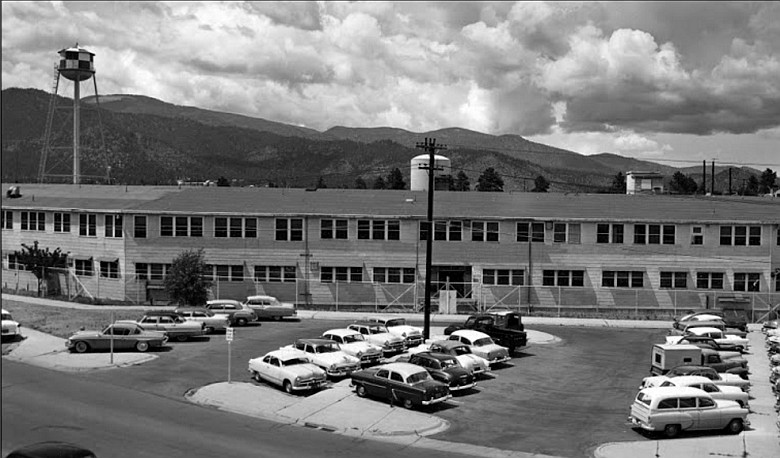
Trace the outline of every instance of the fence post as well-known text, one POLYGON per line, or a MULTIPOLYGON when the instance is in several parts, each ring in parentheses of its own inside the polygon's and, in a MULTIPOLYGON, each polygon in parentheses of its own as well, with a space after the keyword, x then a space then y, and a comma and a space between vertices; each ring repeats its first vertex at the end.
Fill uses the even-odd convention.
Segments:
POLYGON ((557 287, 558 293, 558 298, 556 302, 557 302, 558 310, 558 318, 560 318, 561 312, 561 293, 560 286, 557 287))

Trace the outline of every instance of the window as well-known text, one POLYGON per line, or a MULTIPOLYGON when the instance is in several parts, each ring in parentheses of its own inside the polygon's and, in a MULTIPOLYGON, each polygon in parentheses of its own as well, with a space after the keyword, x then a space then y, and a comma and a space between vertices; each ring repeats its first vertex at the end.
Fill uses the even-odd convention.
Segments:
POLYGON ((149 264, 145 263, 135 263, 136 280, 149 280, 149 264))
POLYGON ((27 270, 25 265, 24 265, 20 263, 18 258, 15 254, 11 253, 10 252, 7 256, 8 260, 8 269, 13 270, 27 270))
POLYGON ((544 242, 544 223, 538 222, 534 222, 530 223, 526 222, 518 222, 516 226, 517 234, 517 242, 544 242))
POLYGON ((624 228, 623 224, 597 224, 597 236, 596 243, 609 243, 622 244, 624 237, 624 228))
POLYGON ((344 219, 324 219, 320 221, 320 235, 321 239, 348 239, 348 220, 344 219))
POLYGON ((569 243, 576 244, 580 243, 580 224, 568 223, 555 223, 553 226, 553 243, 569 243))
POLYGON ((275 222, 275 240, 280 241, 303 241, 303 220, 300 218, 278 218, 275 222))
POLYGON ((677 399, 678 398, 668 398, 670 399, 665 399, 661 400, 658 404, 657 409, 661 410, 670 409, 677 409, 678 404, 677 399))
POLYGON ((100 261, 100 277, 105 278, 111 278, 115 279, 119 278, 119 264, 118 260, 116 261, 100 261))
POLYGON ((499 222, 492 222, 476 221, 472 223, 472 241, 481 242, 499 242, 499 222))
POLYGON ((643 224, 636 224, 634 227, 634 244, 675 244, 676 227, 673 225, 665 225, 651 224, 647 225, 643 224))
POLYGON ((733 287, 734 291, 741 291, 756 292, 760 291, 760 273, 734 273, 734 282, 733 287))
POLYGON ((745 245, 756 246, 760 246, 761 242, 761 226, 720 226, 720 245, 747 246, 745 245))
POLYGON ((79 236, 88 236, 92 237, 96 236, 96 229, 97 225, 96 220, 96 214, 79 214, 79 236))
POLYGON ((713 399, 707 398, 698 398, 699 405, 700 409, 702 407, 712 407, 716 405, 715 401, 713 399))
POLYGON ((45 231, 45 212, 33 212, 21 211, 21 230, 38 231, 45 231))
MULTIPOLYGON (((215 237, 224 238, 257 238, 257 218, 227 217, 215 217, 215 237)), ((203 224, 200 217, 196 222, 194 217, 190 220, 191 232, 191 236, 196 237, 202 236, 202 230, 203 224)), ((278 219, 277 221, 277 230, 278 228, 278 219)))
POLYGON ((358 239, 363 240, 373 239, 374 240, 400 240, 400 220, 358 220, 358 239))
POLYGON ((566 223, 555 223, 553 227, 553 242, 558 243, 566 243, 566 223))
POLYGON ((174 234, 174 218, 170 216, 160 216, 160 237, 172 237, 174 234))
POLYGON ((93 261, 91 258, 86 260, 82 259, 74 259, 74 264, 75 274, 78 276, 94 276, 93 269, 93 261))
POLYGON ((415 282, 415 268, 383 267, 373 267, 373 281, 379 283, 401 283, 410 284, 415 282))
POLYGON ((155 263, 151 263, 150 266, 150 271, 149 280, 163 280, 166 272, 165 264, 155 263))
POLYGON ((226 238, 228 235, 228 219, 224 217, 215 217, 215 237, 220 238, 226 238))
POLYGON ((189 217, 190 229, 190 234, 189 232, 190 237, 203 237, 203 217, 189 217))
POLYGON ((321 282, 325 283, 342 282, 362 282, 362 267, 321 267, 321 282))
POLYGON ((524 270, 520 269, 483 269, 483 284, 490 285, 503 285, 522 286, 524 283, 524 270))
POLYGON ((573 286, 580 287, 584 286, 584 270, 543 270, 543 286, 573 286))
POLYGON ((244 277, 244 270, 243 265, 215 265, 206 267, 207 272, 212 274, 217 281, 227 281, 236 282, 243 281, 244 277))
MULTIPOLYGON (((441 241, 462 241, 462 221, 434 221, 434 240, 441 241)), ((420 224, 419 239, 423 241, 427 240, 429 224, 427 221, 421 221, 420 224)))
POLYGON ((622 287, 643 288, 643 271, 602 271, 602 287, 622 287))
POLYGON ((104 233, 105 237, 112 238, 122 238, 123 234, 123 228, 122 215, 104 215, 104 233))
POLYGON ((259 282, 296 282, 296 266, 254 266, 254 281, 259 282))
POLYGON ((69 233, 71 229, 70 228, 70 214, 66 213, 54 212, 54 232, 63 233, 69 233))
POLYGON ((146 238, 147 234, 147 216, 134 216, 134 238, 146 238))
POLYGON ((3 230, 12 230, 13 228, 13 211, 7 210, 3 210, 1 214, 2 216, 2 223, 1 225, 3 230))
POLYGON ((704 241, 703 228, 702 226, 692 226, 691 231, 691 245, 703 245, 704 241))
POLYGON ((722 290, 724 283, 724 274, 720 272, 697 272, 697 276, 696 289, 715 289, 722 290))
POLYGON ((682 289, 687 288, 687 272, 660 272, 660 287, 665 288, 682 289))

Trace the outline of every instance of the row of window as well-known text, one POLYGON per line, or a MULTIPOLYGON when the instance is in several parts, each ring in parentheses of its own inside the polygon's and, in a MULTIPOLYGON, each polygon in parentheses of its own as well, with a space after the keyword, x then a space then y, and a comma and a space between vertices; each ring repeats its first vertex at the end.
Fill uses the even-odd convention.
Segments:
MULTIPOLYGON (((551 229, 553 243, 581 244, 581 223, 572 223, 517 222, 515 240, 519 242, 545 242, 545 224, 551 229)), ((160 237, 204 237, 204 218, 196 216, 161 216, 159 231, 160 237)), ((214 238, 258 238, 258 219, 251 217, 214 217, 214 238)), ((357 223, 357 240, 400 240, 400 220, 360 219, 357 223)), ((633 244, 645 244, 674 245, 677 240, 676 226, 665 224, 633 224, 633 244)), ((719 242, 721 246, 761 246, 762 226, 737 225, 724 225, 720 227, 719 242)), ((303 218, 275 218, 275 241, 302 241, 304 237, 303 218)), ((463 241, 464 221, 434 221, 432 238, 436 241, 463 241)), ((500 240, 499 221, 474 221, 470 223, 472 242, 496 242, 500 240)), ((599 223, 596 228, 596 244, 625 244, 625 224, 599 223)), ((324 240, 348 240, 348 219, 321 219, 320 224, 320 238, 324 240)), ((26 231, 45 231, 45 212, 22 211, 20 228, 26 231)), ((121 238, 123 233, 123 215, 104 215, 104 235, 108 237, 121 238)), ((97 214, 78 214, 78 232, 80 236, 97 236, 97 214)), ((54 212, 54 232, 71 232, 71 213, 54 212)), ((133 233, 135 238, 146 238, 148 234, 147 216, 133 216, 133 233)), ((704 226, 691 226, 690 241, 691 245, 704 245, 704 226)), ((13 229, 13 211, 3 211, 2 229, 13 229)), ((419 240, 428 240, 430 224, 426 222, 420 222, 419 240)), ((780 246, 780 230, 776 243, 780 246)))

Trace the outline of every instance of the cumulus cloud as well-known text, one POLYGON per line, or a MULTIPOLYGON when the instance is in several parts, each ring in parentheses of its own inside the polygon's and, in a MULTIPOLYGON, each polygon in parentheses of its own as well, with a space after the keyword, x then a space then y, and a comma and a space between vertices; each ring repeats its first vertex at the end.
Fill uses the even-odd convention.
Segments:
POLYGON ((697 2, 559 2, 167 2, 2 2, 2 86, 51 89, 51 66, 58 50, 78 42, 95 53, 100 92, 142 94, 173 103, 234 112, 324 130, 335 125, 366 127, 387 125, 416 131, 460 127, 495 134, 569 136, 587 152, 600 140, 602 150, 610 148, 644 154, 669 151, 663 143, 652 145, 653 133, 708 135, 721 131, 734 134, 772 131, 780 126, 780 6, 774 2, 716 2, 704 8, 697 2))

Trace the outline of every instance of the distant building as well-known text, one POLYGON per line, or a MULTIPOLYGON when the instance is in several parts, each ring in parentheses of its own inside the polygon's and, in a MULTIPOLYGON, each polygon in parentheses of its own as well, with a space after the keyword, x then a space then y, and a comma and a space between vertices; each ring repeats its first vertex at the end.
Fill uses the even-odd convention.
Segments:
POLYGON ((627 194, 632 195, 642 193, 663 193, 663 175, 659 172, 628 171, 626 174, 626 184, 627 194))

